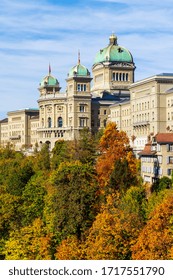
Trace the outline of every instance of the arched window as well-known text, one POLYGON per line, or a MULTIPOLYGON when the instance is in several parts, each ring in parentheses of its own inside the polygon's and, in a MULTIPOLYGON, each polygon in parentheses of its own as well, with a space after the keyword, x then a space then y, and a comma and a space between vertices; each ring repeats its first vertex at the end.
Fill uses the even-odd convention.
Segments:
POLYGON ((48 119, 48 127, 50 128, 52 125, 52 121, 50 117, 48 119))
POLYGON ((63 126, 63 122, 62 117, 59 117, 58 120, 58 127, 62 127, 63 126))

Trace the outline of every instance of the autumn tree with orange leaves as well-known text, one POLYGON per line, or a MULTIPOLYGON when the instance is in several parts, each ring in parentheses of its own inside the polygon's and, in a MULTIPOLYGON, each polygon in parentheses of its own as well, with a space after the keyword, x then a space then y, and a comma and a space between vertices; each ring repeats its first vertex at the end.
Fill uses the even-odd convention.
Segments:
POLYGON ((129 175, 130 173, 134 175, 134 177, 137 173, 137 169, 136 160, 133 155, 131 149, 129 145, 129 139, 124 131, 119 131, 116 124, 110 122, 107 126, 102 137, 101 136, 99 147, 100 151, 100 155, 98 158, 96 166, 97 173, 100 186, 104 189, 109 184, 110 178, 115 166, 116 162, 122 163, 122 164, 126 162, 128 166, 128 171, 129 175))

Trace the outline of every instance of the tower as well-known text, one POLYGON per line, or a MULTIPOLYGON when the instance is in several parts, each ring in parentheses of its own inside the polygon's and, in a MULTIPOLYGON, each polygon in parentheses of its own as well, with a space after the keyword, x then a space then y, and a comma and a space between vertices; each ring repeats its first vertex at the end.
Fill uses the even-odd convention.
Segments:
POLYGON ((117 37, 113 34, 109 38, 109 42, 108 46, 104 48, 99 50, 99 51, 96 55, 92 69, 93 77, 93 83, 92 92, 99 94, 104 91, 109 92, 112 94, 116 93, 120 94, 124 94, 129 93, 128 89, 130 85, 134 82, 134 74, 135 66, 132 55, 129 50, 124 47, 118 45, 117 41, 117 37))
POLYGON ((67 82, 67 92, 68 114, 68 126, 72 128, 71 129, 73 132, 73 138, 78 138, 79 136, 79 131, 85 127, 91 129, 91 100, 90 83, 92 79, 90 76, 90 73, 86 67, 81 64, 80 59, 80 52, 78 55, 78 64, 71 68, 68 74, 68 76, 66 80, 67 82))
POLYGON ((62 138, 67 140, 67 134, 65 129, 67 124, 66 123, 66 117, 67 113, 66 106, 67 108, 66 101, 66 95, 60 92, 61 88, 57 79, 52 76, 50 65, 48 75, 43 78, 39 85, 40 96, 38 100, 39 110, 39 127, 38 132, 39 134, 40 144, 45 143, 49 144, 51 150, 57 140, 62 138))

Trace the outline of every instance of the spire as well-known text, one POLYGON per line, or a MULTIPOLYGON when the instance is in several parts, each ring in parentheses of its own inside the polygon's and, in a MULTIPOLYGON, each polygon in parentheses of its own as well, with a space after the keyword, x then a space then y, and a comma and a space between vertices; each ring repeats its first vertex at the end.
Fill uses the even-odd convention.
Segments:
POLYGON ((78 64, 80 64, 80 50, 78 50, 78 64))
POLYGON ((49 62, 49 77, 51 74, 51 67, 49 62))

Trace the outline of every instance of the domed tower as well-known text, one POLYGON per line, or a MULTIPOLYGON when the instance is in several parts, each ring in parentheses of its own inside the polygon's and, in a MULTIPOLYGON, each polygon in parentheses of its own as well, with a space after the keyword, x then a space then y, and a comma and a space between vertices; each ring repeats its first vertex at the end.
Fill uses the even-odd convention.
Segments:
POLYGON ((39 110, 39 122, 40 122, 38 131, 39 135, 40 143, 48 143, 51 149, 54 147, 55 143, 59 138, 63 139, 67 139, 67 134, 65 130, 67 124, 66 123, 67 109, 66 94, 60 93, 61 88, 57 79, 52 76, 50 65, 48 75, 43 78, 39 84, 39 88, 40 96, 38 100, 39 110))
POLYGON ((51 94, 59 93, 59 92, 61 88, 59 85, 59 83, 57 79, 51 75, 51 68, 49 64, 49 71, 48 75, 45 76, 41 81, 39 85, 40 97, 41 97, 51 94))
POLYGON ((99 51, 96 55, 92 69, 93 75, 93 83, 92 92, 98 93, 98 94, 104 91, 107 91, 113 94, 119 92, 123 91, 124 92, 128 91, 129 86, 134 82, 134 74, 135 66, 132 55, 129 50, 123 47, 118 45, 117 41, 117 37, 113 34, 109 38, 109 45, 99 51))
POLYGON ((68 126, 71 127, 74 133, 73 138, 78 138, 79 136, 79 130, 85 127, 91 128, 91 102, 90 83, 92 79, 89 71, 85 66, 80 63, 80 52, 78 55, 78 64, 71 68, 69 72, 66 80, 67 82, 67 89, 68 111, 68 126))

